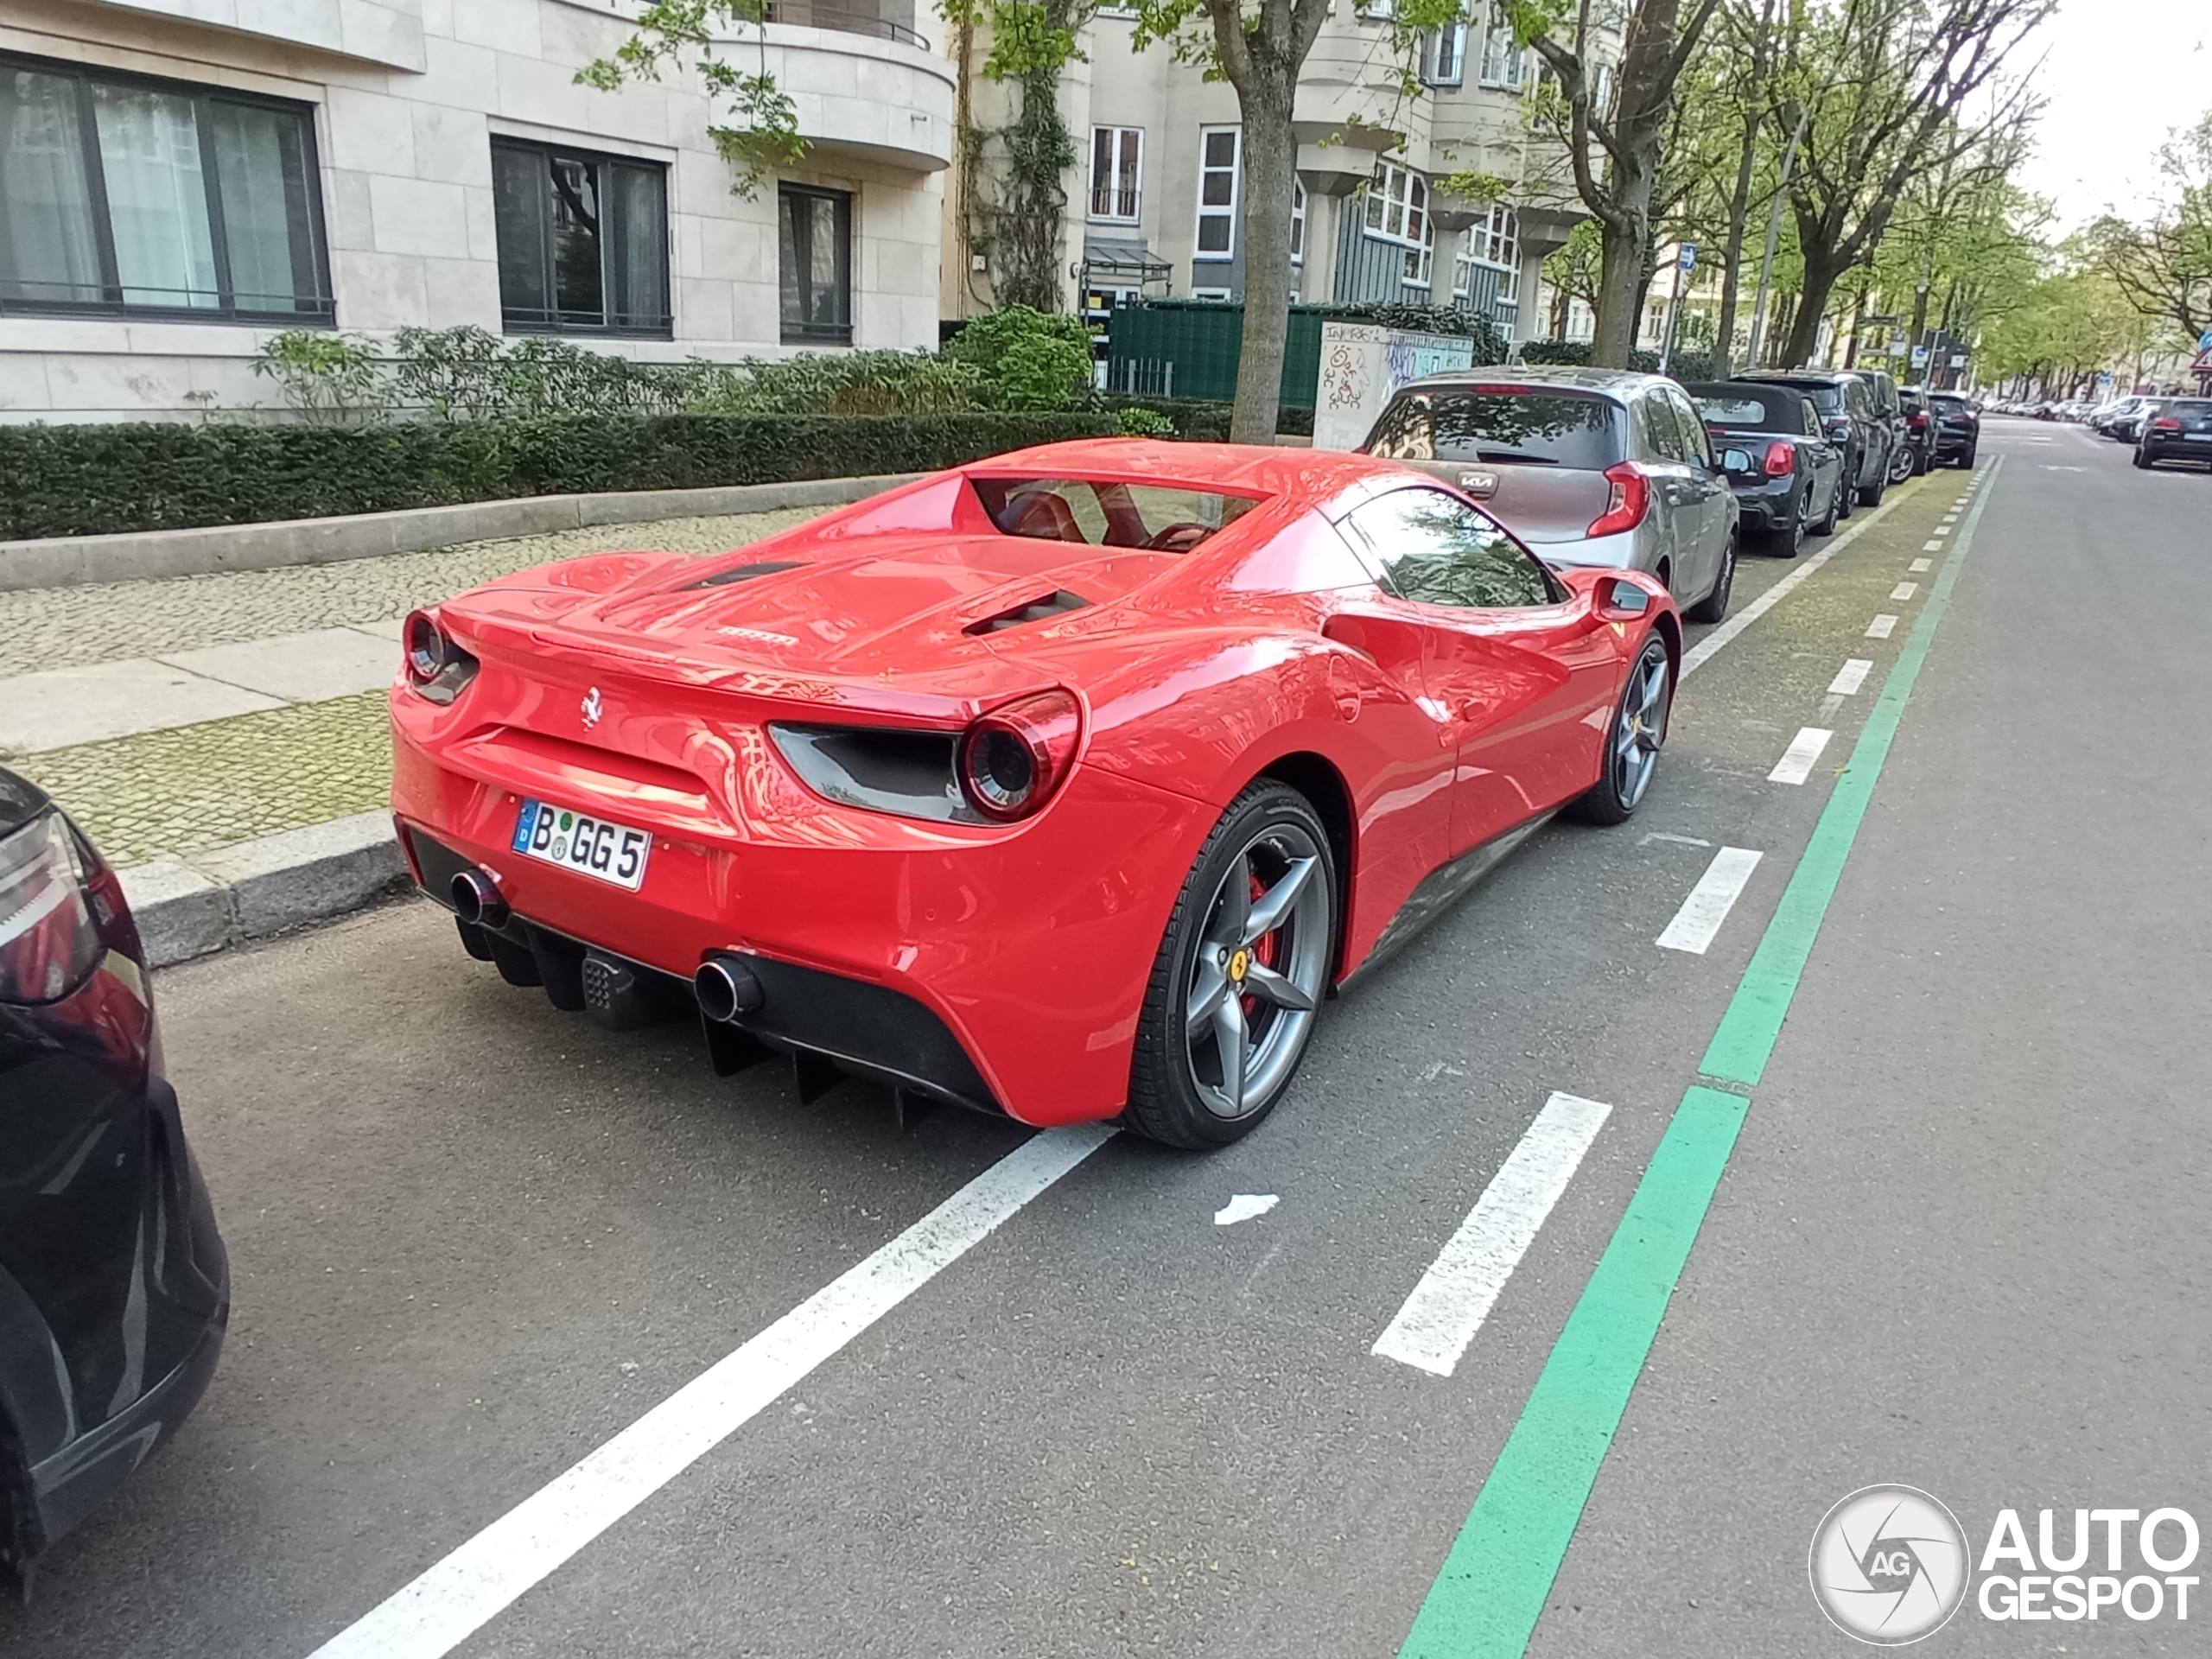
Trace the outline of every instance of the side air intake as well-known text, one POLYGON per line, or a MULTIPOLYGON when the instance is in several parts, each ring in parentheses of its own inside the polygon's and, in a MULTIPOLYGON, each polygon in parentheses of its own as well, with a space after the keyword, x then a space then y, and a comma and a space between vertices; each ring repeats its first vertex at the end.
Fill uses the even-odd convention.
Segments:
POLYGON ((1065 589, 1056 591, 966 625, 963 632, 974 637, 1025 624, 1046 620, 1087 607, 1090 601, 1065 589))

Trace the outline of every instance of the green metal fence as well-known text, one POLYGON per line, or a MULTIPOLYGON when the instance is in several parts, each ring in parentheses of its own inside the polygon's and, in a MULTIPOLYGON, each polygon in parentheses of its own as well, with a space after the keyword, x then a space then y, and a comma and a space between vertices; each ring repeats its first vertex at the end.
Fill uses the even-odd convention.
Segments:
MULTIPOLYGON (((1147 397, 1228 400, 1235 398, 1244 309, 1240 302, 1195 300, 1166 300, 1115 308, 1109 318, 1106 389, 1112 392, 1147 397)), ((1316 402, 1322 321, 1334 308, 1294 304, 1291 308, 1279 400, 1285 406, 1312 410, 1316 402)))

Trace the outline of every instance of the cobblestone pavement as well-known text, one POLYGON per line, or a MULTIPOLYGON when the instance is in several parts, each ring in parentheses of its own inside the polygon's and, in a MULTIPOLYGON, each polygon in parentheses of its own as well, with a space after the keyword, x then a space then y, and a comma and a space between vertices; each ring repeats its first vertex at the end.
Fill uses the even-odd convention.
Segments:
POLYGON ((387 801, 391 766, 385 692, 378 691, 41 753, 10 763, 60 801, 110 861, 121 867, 166 854, 181 855, 369 810, 387 801))
POLYGON ((0 593, 0 677, 72 664, 86 664, 392 618, 483 582, 540 563, 600 551, 645 548, 708 554, 738 548, 818 515, 824 508, 802 507, 756 514, 683 518, 583 528, 536 537, 467 543, 415 553, 276 569, 0 593))

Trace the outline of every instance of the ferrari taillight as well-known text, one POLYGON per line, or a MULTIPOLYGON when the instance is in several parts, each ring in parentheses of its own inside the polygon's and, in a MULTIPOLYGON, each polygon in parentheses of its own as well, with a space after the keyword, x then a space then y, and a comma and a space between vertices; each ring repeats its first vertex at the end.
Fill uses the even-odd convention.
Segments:
POLYGON ((957 772, 962 791, 976 811, 1002 823, 1022 819, 1040 810, 1071 772, 1080 734, 1081 712, 1075 696, 1058 689, 1022 699, 980 716, 963 734, 958 749, 957 772))
POLYGON ((410 613, 403 626, 404 669, 410 685, 427 700, 442 704, 449 704, 476 674, 480 661, 455 642, 430 612, 419 610, 410 613))
POLYGON ((1795 448, 1791 443, 1778 440, 1770 442, 1764 459, 1764 472, 1767 477, 1784 477, 1795 473, 1795 448))
POLYGON ((1590 524, 1586 533, 1592 538, 1630 531, 1642 522, 1649 506, 1649 480, 1635 462, 1624 461, 1607 468, 1604 474, 1611 490, 1605 513, 1590 524))

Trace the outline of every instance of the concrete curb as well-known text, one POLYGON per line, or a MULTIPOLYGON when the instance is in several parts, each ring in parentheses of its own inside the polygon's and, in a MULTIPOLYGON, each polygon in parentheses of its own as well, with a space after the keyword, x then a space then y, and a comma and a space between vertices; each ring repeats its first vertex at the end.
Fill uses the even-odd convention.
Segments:
POLYGON ((307 924, 342 915, 407 886, 410 880, 387 811, 379 810, 182 857, 167 856, 118 872, 152 967, 163 967, 307 924))
POLYGON ((922 474, 890 474, 703 489, 550 495, 372 514, 169 531, 0 542, 0 592, 330 563, 416 551, 464 543, 543 534, 587 526, 848 504, 895 487, 922 474))

